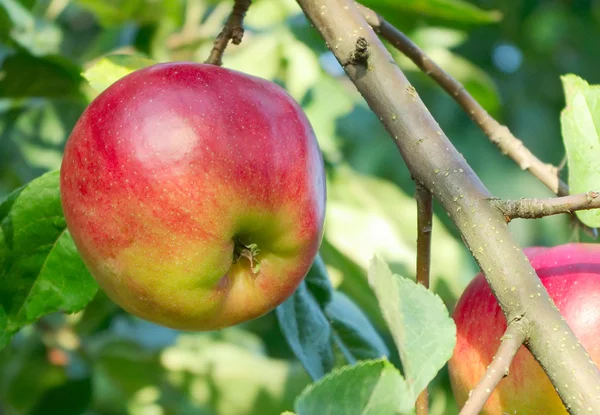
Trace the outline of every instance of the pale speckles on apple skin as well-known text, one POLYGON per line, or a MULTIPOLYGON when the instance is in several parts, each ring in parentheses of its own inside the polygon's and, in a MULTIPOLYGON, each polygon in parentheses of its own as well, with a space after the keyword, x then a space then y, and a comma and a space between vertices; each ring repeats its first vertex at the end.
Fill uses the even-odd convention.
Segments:
MULTIPOLYGON (((600 311, 598 304, 600 293, 600 246, 595 244, 568 244, 552 248, 538 247, 526 248, 526 253, 545 286, 549 291, 561 313, 595 362, 600 365, 600 345, 598 329, 600 325, 600 311), (584 302, 574 300, 585 298, 584 302)), ((484 279, 480 275, 465 291, 455 310, 454 317, 459 327, 455 353, 450 362, 450 371, 454 391, 465 399, 468 392, 483 375, 497 348, 506 326, 506 321, 484 279), (458 370, 458 361, 469 362, 469 370, 458 370), (465 304, 472 301, 478 304, 477 308, 469 311, 465 304), (484 319, 478 318, 491 310, 495 316, 484 319), (484 295, 477 287, 486 287, 484 295)), ((500 390, 496 390, 488 402, 485 413, 491 415, 501 414, 499 405, 504 404, 504 411, 511 413, 515 410, 524 415, 541 413, 566 415, 566 411, 557 411, 552 408, 561 408, 560 400, 553 388, 540 366, 536 364, 530 353, 522 346, 511 366, 509 377, 500 383, 500 390), (544 396, 543 400, 535 400, 534 396, 544 396), (526 363, 529 369, 522 369, 526 363)), ((579 346, 562 342, 558 344, 548 344, 549 347, 573 348, 579 346)), ((534 299, 540 298, 536 293, 534 299)))

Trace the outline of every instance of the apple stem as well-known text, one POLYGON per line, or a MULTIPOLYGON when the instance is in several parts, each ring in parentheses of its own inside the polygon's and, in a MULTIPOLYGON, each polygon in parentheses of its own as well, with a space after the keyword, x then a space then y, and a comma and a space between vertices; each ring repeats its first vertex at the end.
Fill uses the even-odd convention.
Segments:
POLYGON ((237 238, 234 243, 234 263, 238 261, 241 257, 248 259, 253 274, 257 274, 260 270, 260 264, 257 259, 260 249, 256 243, 246 244, 242 242, 237 238))
POLYGON ((235 0, 235 2, 231 13, 222 30, 217 36, 209 56, 205 63, 221 66, 222 64, 222 57, 230 39, 235 46, 240 44, 244 35, 243 20, 251 4, 251 0, 235 0))

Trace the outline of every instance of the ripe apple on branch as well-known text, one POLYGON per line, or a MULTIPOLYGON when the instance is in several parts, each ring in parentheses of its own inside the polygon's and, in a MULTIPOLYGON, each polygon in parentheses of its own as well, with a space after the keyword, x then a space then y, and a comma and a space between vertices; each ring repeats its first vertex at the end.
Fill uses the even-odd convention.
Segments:
POLYGON ((169 327, 191 330, 208 330, 234 325, 263 315, 287 299, 298 286, 310 268, 320 245, 325 211, 325 182, 323 161, 312 128, 300 107, 284 90, 271 82, 213 65, 186 63, 157 64, 136 71, 114 83, 94 100, 79 119, 67 143, 61 169, 61 196, 67 224, 83 260, 100 285, 116 303, 133 314, 169 327))

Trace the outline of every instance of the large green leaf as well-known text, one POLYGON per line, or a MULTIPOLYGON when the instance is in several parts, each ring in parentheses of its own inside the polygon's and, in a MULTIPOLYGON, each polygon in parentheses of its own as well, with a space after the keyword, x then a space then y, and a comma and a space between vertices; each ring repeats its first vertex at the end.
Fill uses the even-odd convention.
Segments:
POLYGON ((369 281, 378 298, 382 312, 398 348, 404 373, 413 402, 451 357, 456 343, 456 327, 443 302, 436 294, 411 280, 392 274, 388 266, 380 257, 376 256, 372 261, 369 272, 369 281))
POLYGON ((335 361, 332 346, 332 333, 330 325, 322 311, 318 302, 309 291, 303 281, 291 297, 276 309, 276 313, 282 333, 288 342, 292 350, 313 379, 319 379, 333 368, 335 361))
POLYGON ((3 75, 0 79, 0 98, 28 98, 33 97, 38 98, 42 97, 55 98, 70 98, 82 96, 79 90, 81 79, 79 67, 62 57, 57 55, 38 57, 23 52, 10 55, 2 62, 2 71, 3 75))
POLYGON ((411 413, 414 405, 406 382, 396 368, 386 360, 374 360, 372 361, 364 361, 353 366, 346 366, 334 371, 318 382, 307 387, 297 399, 295 405, 295 410, 298 415, 307 415, 320 414, 324 415, 349 414, 375 415, 390 414, 404 414, 411 413))
POLYGON ((331 324, 334 342, 341 350, 347 362, 351 364, 361 360, 378 358, 390 355, 387 347, 362 310, 343 293, 336 291, 333 295, 333 300, 326 307, 325 312, 331 324))
POLYGON ((376 358, 389 355, 387 348, 379 335, 363 312, 350 299, 340 292, 333 292, 324 264, 319 255, 304 281, 290 298, 275 310, 282 333, 293 351, 313 379, 320 379, 336 365, 336 348, 341 352, 345 361, 351 364, 362 359, 376 358))
POLYGON ((0 206, 0 310, 0 347, 5 345, 16 331, 45 315, 58 311, 71 313, 81 310, 93 297, 97 290, 97 285, 85 267, 76 249, 73 241, 67 229, 60 202, 59 181, 59 172, 55 171, 44 175, 12 193, 0 206), (6 322, 2 328, 2 320, 6 322))
MULTIPOLYGON (((590 86, 586 81, 572 74, 562 77, 566 98, 566 106, 561 115, 562 134, 568 158, 569 170, 569 181, 571 194, 593 191, 600 191, 600 85, 590 86)), ((590 227, 600 227, 600 210, 580 211, 576 212, 579 219, 590 227)))

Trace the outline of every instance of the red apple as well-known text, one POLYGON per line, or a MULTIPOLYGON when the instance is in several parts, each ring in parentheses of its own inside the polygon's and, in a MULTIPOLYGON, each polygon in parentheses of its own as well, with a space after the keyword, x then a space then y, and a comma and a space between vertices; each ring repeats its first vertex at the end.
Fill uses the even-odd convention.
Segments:
MULTIPOLYGON (((532 247, 525 251, 544 286, 571 328, 596 364, 600 364, 600 245, 575 243, 549 248, 532 247)), ((457 327, 457 342, 453 357, 448 364, 453 391, 459 405, 463 405, 467 399, 469 391, 475 387, 493 358, 506 327, 506 320, 482 274, 478 274, 465 290, 456 307, 454 317, 457 327)), ((522 345, 511 365, 508 377, 502 379, 481 413, 488 415, 515 414, 522 415, 543 415, 568 414, 545 373, 527 349, 522 345)))
POLYGON ((325 204, 324 166, 315 136, 305 115, 297 103, 278 86, 265 80, 216 66, 191 63, 170 63, 156 65, 133 72, 109 87, 90 104, 77 123, 67 143, 61 170, 61 196, 68 228, 87 267, 110 298, 132 314, 169 327, 192 330, 209 330, 237 324, 265 314, 290 296, 305 276, 317 252, 321 241, 325 204))

